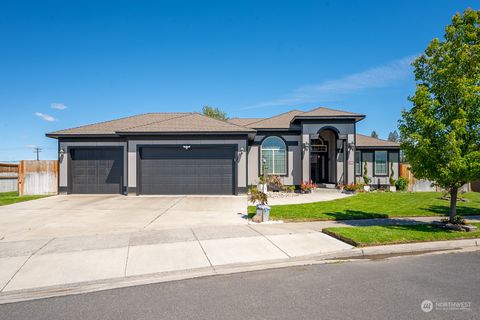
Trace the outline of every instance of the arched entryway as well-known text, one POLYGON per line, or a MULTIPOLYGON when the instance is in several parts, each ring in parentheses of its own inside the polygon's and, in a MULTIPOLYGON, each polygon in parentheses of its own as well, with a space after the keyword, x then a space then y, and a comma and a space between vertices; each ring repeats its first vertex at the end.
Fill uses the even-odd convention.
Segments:
POLYGON ((315 184, 330 183, 336 183, 336 141, 338 137, 338 133, 330 129, 322 129, 318 134, 310 136, 310 178, 315 184))

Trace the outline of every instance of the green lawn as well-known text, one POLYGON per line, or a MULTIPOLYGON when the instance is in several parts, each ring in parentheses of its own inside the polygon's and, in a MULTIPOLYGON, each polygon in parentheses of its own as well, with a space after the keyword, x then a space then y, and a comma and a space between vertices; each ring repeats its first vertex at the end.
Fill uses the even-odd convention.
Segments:
POLYGON ((3 192, 5 193, 0 193, 0 206, 12 204, 14 203, 26 201, 33 200, 45 197, 47 197, 43 195, 27 196, 20 197, 17 192, 3 192))
MULTIPOLYGON (((271 210, 270 217, 277 220, 294 221, 337 220, 379 218, 417 216, 441 216, 447 214, 449 207, 449 201, 441 199, 442 193, 430 192, 408 193, 410 192, 372 192, 370 193, 360 193, 351 197, 330 201, 305 204, 287 205, 273 205, 271 210)), ((468 202, 458 202, 458 214, 463 215, 480 215, 480 193, 472 193, 461 194, 461 197, 468 199, 468 202)), ((248 210, 250 214, 255 212, 255 206, 250 206, 248 210)))
MULTIPOLYGON (((426 224, 424 225, 381 226, 357 227, 345 227, 325 228, 323 232, 356 246, 367 246, 391 244, 402 243, 447 240, 473 238, 480 238, 480 231, 468 232, 445 230, 426 224)), ((473 224, 480 228, 480 223, 473 223, 473 224)))

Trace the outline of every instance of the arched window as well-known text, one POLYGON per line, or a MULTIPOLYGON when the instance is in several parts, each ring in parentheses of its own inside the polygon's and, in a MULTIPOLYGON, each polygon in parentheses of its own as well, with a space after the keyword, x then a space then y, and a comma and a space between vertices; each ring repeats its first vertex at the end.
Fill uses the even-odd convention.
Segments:
POLYGON ((263 168, 265 165, 268 174, 283 175, 287 175, 287 151, 285 142, 281 138, 274 136, 266 138, 262 143, 261 148, 261 174, 263 174, 263 168), (263 159, 266 159, 265 163, 263 163, 263 159))

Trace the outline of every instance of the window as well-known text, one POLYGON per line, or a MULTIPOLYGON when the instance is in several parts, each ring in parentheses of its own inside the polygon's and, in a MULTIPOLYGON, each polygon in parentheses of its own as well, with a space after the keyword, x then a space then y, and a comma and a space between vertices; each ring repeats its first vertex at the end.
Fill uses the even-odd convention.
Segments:
POLYGON ((374 156, 375 163, 374 166, 374 175, 387 175, 387 151, 375 151, 374 156))
POLYGON ((263 168, 265 164, 267 174, 284 175, 288 174, 287 173, 287 152, 285 143, 282 139, 278 137, 273 136, 265 139, 261 146, 261 174, 263 174, 263 168), (267 160, 263 163, 263 159, 267 160))
POLYGON ((361 176, 362 174, 361 151, 355 151, 355 173, 357 176, 361 176))

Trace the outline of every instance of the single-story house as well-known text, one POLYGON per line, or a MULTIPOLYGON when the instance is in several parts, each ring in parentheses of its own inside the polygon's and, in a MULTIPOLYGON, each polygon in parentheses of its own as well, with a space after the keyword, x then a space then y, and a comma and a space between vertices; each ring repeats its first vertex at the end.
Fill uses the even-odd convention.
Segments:
POLYGON ((399 172, 399 144, 362 135, 356 133, 356 123, 364 119, 365 115, 321 107, 307 112, 294 110, 268 118, 234 118, 227 121, 216 120, 198 113, 149 113, 52 132, 46 136, 58 139, 59 165, 59 192, 77 194, 126 194, 130 195, 153 194, 245 194, 249 185, 256 184, 264 169, 270 174, 281 176, 284 184, 298 186, 303 182, 308 181, 329 186, 354 183, 362 178, 365 160, 368 174, 374 185, 388 185, 392 161, 396 180, 399 172))

